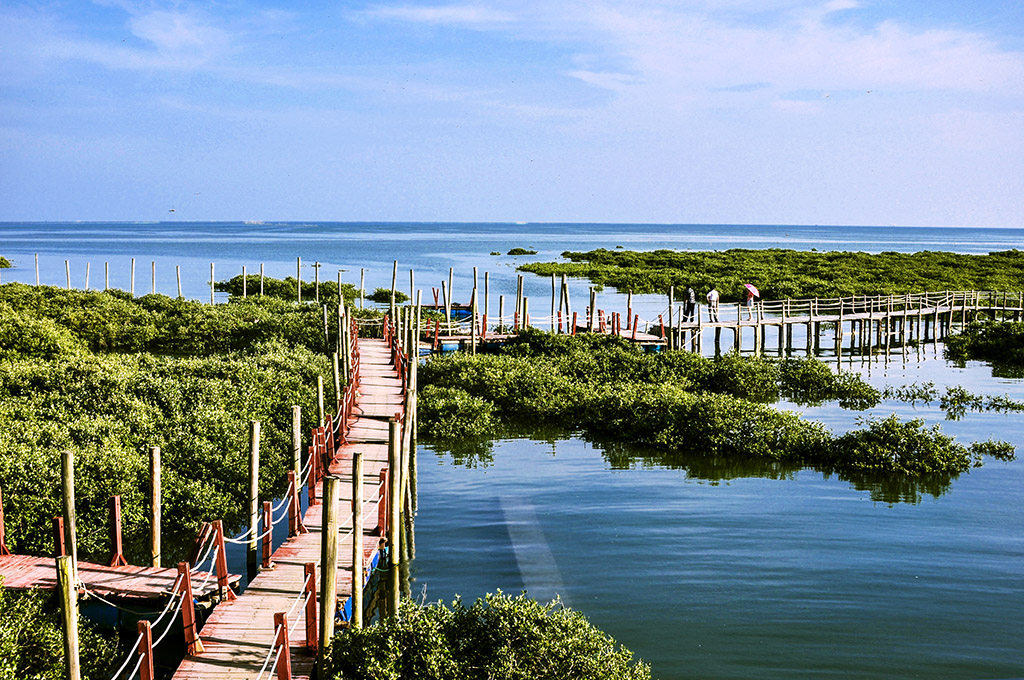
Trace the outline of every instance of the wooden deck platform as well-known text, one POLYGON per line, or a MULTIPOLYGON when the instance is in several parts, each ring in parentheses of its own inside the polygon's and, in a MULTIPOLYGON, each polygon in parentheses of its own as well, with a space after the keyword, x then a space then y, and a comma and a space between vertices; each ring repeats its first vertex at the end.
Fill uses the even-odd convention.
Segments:
MULTIPOLYGON (((199 633, 206 650, 201 655, 187 655, 172 678, 176 680, 219 680, 255 678, 263 665, 274 638, 276 612, 294 612, 289 618, 291 666, 294 678, 304 679, 310 677, 315 657, 304 650, 305 624, 301 600, 305 580, 304 565, 308 562, 320 563, 323 506, 317 502, 304 513, 303 520, 308 532, 287 539, 272 555, 273 568, 261 571, 236 600, 219 603, 199 633)), ((339 601, 345 603, 352 594, 351 463, 353 450, 362 451, 364 464, 364 533, 358 538, 363 544, 364 574, 368 573, 377 559, 378 536, 376 532, 378 477, 388 458, 388 418, 404 409, 401 382, 391 364, 390 353, 383 341, 363 338, 359 340, 361 362, 359 388, 347 444, 341 448, 330 473, 342 477, 337 572, 339 601)), ((315 586, 319 589, 319 568, 315 586)), ((319 488, 316 497, 323 498, 319 488)))
MULTIPOLYGON (((177 569, 136 566, 110 566, 81 561, 78 564, 79 578, 87 590, 105 598, 142 599, 158 600, 169 595, 177 577, 177 569)), ((57 576, 54 558, 22 555, 0 555, 0 572, 6 588, 16 590, 36 588, 51 590, 57 587, 57 576)), ((192 576, 193 595, 198 599, 204 599, 216 591, 217 582, 215 578, 208 579, 204 587, 205 571, 192 576)), ((238 575, 231 575, 228 580, 235 586, 240 579, 238 575)))

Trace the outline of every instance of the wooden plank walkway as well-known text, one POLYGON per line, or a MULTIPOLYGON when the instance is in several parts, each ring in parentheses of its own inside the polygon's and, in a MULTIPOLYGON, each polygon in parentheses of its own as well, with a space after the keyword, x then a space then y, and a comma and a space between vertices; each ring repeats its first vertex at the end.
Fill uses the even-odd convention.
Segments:
MULTIPOLYGON (((79 578, 88 591, 107 598, 144 599, 159 599, 168 597, 177 578, 177 570, 173 568, 161 568, 129 565, 113 567, 101 564, 79 561, 78 566, 79 578)), ((0 555, 0 572, 6 588, 16 590, 36 588, 51 590, 57 587, 57 575, 54 558, 22 555, 0 555)), ((206 579, 205 571, 192 574, 193 596, 198 599, 206 598, 217 590, 216 578, 206 579)), ((239 575, 229 575, 229 582, 236 585, 240 579, 239 575)))
MULTIPOLYGON (((266 659, 274 637, 276 612, 294 612, 288 618, 293 677, 302 679, 310 677, 315 657, 305 651, 305 619, 302 604, 302 594, 305 581, 304 566, 307 562, 320 563, 323 506, 318 503, 307 510, 302 519, 308 532, 287 539, 272 555, 273 568, 261 571, 237 599, 219 603, 199 633, 205 647, 203 654, 186 656, 173 677, 177 680, 218 680, 256 678, 266 659)), ((351 460, 353 451, 362 451, 364 464, 364 529, 362 537, 365 575, 378 558, 376 523, 377 480, 388 459, 388 417, 401 413, 404 407, 401 381, 391 363, 391 353, 383 340, 362 338, 359 342, 360 376, 347 444, 339 448, 331 473, 342 477, 337 571, 339 602, 344 603, 352 594, 351 460)), ((318 591, 320 577, 318 569, 315 586, 318 591)), ((323 498, 319 487, 316 498, 323 498)))

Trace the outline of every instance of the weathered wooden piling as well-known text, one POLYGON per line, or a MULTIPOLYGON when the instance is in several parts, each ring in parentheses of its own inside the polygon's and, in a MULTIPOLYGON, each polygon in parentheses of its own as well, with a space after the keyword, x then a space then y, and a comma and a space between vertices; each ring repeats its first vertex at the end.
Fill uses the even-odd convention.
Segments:
POLYGON ((322 678, 325 670, 325 663, 329 656, 333 636, 337 594, 337 563, 339 518, 338 507, 340 488, 340 478, 328 475, 323 478, 322 511, 320 604, 319 616, 320 624, 318 647, 318 659, 317 666, 322 678))
POLYGON ((64 544, 71 561, 71 578, 73 583, 78 583, 78 571, 75 498, 74 469, 74 453, 70 450, 64 450, 61 457, 63 524, 63 534, 64 544))
POLYGON ((159 446, 150 447, 149 464, 150 516, 150 560, 153 567, 161 567, 161 514, 162 510, 161 481, 161 450, 159 446))
POLYGON ((248 498, 249 532, 247 542, 247 567, 249 580, 253 579, 257 572, 258 560, 257 553, 259 533, 259 464, 260 442, 260 422, 254 420, 250 422, 248 481, 248 498))
POLYGON ((65 663, 65 680, 79 680, 81 675, 78 625, 79 619, 78 606, 77 577, 74 559, 70 556, 61 556, 56 559, 57 579, 60 595, 65 663))
POLYGON ((363 571, 364 558, 362 536, 363 538, 363 453, 357 450, 353 452, 352 466, 352 533, 353 537, 352 548, 352 562, 353 566, 352 587, 352 612, 350 624, 353 628, 360 628, 363 624, 363 584, 364 580, 363 571))

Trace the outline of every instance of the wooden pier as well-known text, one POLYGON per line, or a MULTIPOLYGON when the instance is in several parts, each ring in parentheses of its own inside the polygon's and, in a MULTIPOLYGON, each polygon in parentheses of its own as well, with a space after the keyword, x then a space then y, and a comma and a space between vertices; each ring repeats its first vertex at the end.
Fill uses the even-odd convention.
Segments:
POLYGON ((363 586, 380 560, 393 557, 377 550, 389 527, 391 508, 384 505, 394 482, 392 449, 409 451, 410 419, 405 417, 409 395, 406 363, 392 332, 392 339, 359 339, 352 379, 335 417, 328 416, 326 425, 315 430, 309 461, 309 497, 314 500, 301 518, 302 530, 298 530, 274 551, 265 550, 261 571, 238 598, 218 605, 200 632, 203 652, 187 655, 173 676, 175 680, 275 677, 309 678, 314 669, 320 626, 316 594, 323 576, 320 568, 324 535, 323 518, 328 514, 323 506, 325 477, 340 481, 340 511, 337 532, 336 589, 337 605, 329 609, 336 614, 328 629, 333 634, 335 624, 346 625, 352 617, 354 541, 361 546, 363 586), (362 454, 362 515, 368 518, 358 535, 353 535, 352 489, 353 453, 362 454), (406 444, 392 441, 396 422, 406 444))

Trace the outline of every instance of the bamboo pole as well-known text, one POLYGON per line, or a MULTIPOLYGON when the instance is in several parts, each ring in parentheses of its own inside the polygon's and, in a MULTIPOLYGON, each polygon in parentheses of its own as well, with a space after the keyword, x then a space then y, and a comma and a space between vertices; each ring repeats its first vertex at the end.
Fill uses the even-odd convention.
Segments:
POLYGON ((69 556, 62 556, 57 558, 57 579, 60 592, 65 664, 66 668, 65 679, 70 680, 79 680, 81 674, 80 663, 78 626, 79 616, 76 571, 73 558, 69 556))
POLYGON ((180 265, 175 267, 176 271, 177 293, 178 300, 182 298, 181 280, 180 265))
POLYGON ((161 450, 159 446, 151 446, 149 460, 150 484, 150 538, 151 566, 160 568, 161 556, 161 506, 162 502, 161 491, 161 450))
POLYGON ((353 532, 352 553, 353 574, 352 581, 352 614, 350 622, 352 628, 361 628, 363 624, 362 616, 363 604, 363 585, 364 581, 363 570, 364 561, 363 544, 363 452, 354 450, 353 457, 352 497, 353 532))
POLYGON ((64 540, 67 553, 71 558, 71 576, 73 584, 78 582, 76 524, 74 469, 74 453, 70 450, 64 450, 61 455, 62 493, 62 501, 64 521, 64 540))
POLYGON ((337 592, 337 562, 339 517, 338 516, 338 504, 340 488, 340 478, 329 475, 323 478, 321 553, 321 573, 318 658, 319 677, 326 677, 325 664, 330 655, 330 647, 333 639, 337 592))
POLYGON ((253 420, 250 424, 250 439, 248 477, 248 490, 249 530, 247 545, 247 561, 248 577, 250 581, 254 578, 257 572, 258 562, 259 510, 259 485, 260 422, 253 420))
POLYGON ((297 484, 301 485, 301 472, 302 468, 301 451, 301 407, 298 405, 292 405, 292 447, 293 467, 297 480, 297 484))

